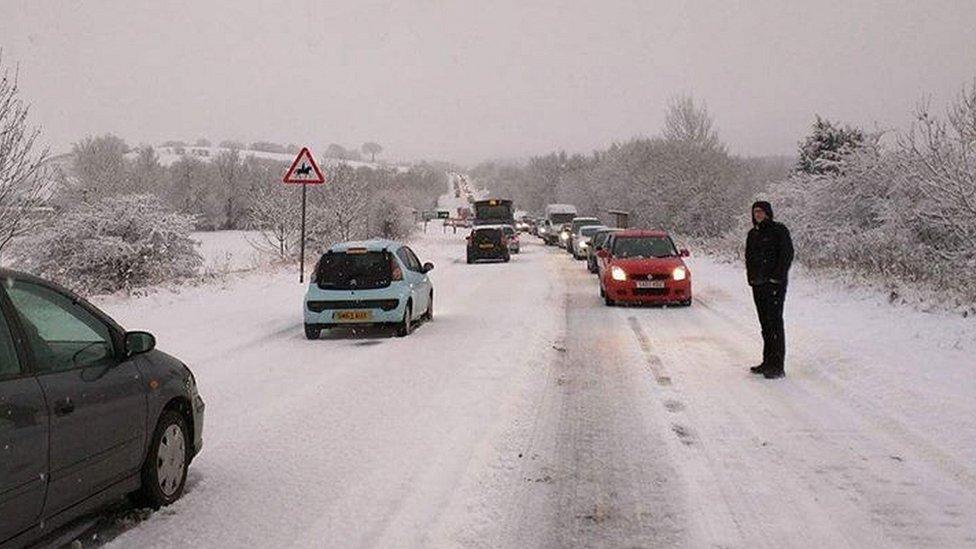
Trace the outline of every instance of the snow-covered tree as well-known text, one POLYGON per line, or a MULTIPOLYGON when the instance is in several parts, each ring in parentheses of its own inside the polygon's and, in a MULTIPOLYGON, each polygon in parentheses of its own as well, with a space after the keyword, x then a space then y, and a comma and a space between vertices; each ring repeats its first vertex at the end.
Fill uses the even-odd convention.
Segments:
POLYGON ((865 134, 862 130, 849 126, 840 127, 823 118, 818 115, 812 127, 812 132, 799 145, 799 156, 795 171, 812 174, 836 173, 842 170, 845 157, 855 152, 865 142, 865 134))
POLYGON ((29 264, 31 271, 69 287, 90 293, 109 292, 177 281, 196 275, 203 262, 190 235, 193 228, 193 217, 169 211, 154 195, 132 195, 106 198, 94 203, 79 203, 60 214, 53 223, 31 238, 29 264))

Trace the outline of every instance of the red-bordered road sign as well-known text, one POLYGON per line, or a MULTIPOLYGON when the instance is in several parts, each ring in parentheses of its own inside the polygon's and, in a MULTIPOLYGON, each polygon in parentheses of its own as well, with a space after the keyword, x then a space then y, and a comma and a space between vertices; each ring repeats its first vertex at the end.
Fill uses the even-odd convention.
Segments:
POLYGON ((289 184, 320 184, 325 183, 325 177, 317 165, 312 155, 307 147, 303 147, 294 160, 289 169, 283 177, 283 182, 289 184))

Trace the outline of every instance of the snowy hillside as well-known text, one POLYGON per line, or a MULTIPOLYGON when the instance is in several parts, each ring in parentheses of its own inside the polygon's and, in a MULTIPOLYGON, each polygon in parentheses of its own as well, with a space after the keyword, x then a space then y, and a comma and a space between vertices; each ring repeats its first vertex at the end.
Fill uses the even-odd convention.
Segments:
MULTIPOLYGON (((203 161, 209 161, 222 152, 230 150, 225 148, 213 146, 207 147, 194 146, 178 147, 165 146, 155 148, 160 164, 167 167, 183 157, 191 157, 203 161)), ((313 151, 316 161, 322 166, 334 166, 340 164, 345 164, 355 168, 364 167, 375 169, 391 167, 401 171, 406 170, 407 166, 389 166, 385 164, 351 160, 342 160, 325 157, 313 151)), ((276 153, 243 149, 238 151, 242 158, 252 157, 289 163, 294 160, 296 154, 288 153, 276 153)), ((136 158, 137 152, 133 151, 127 154, 127 158, 132 159, 136 158)))

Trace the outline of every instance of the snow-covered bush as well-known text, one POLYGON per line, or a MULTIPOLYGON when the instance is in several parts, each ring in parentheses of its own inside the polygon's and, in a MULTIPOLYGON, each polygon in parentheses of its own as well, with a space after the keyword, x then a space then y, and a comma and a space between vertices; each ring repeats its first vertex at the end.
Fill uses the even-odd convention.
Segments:
POLYGON ((28 241, 26 262, 31 271, 69 287, 89 293, 109 292, 183 280, 196 275, 203 262, 190 235, 193 227, 192 217, 168 211, 156 197, 149 195, 130 195, 103 199, 92 204, 78 204, 60 214, 51 225, 28 241))

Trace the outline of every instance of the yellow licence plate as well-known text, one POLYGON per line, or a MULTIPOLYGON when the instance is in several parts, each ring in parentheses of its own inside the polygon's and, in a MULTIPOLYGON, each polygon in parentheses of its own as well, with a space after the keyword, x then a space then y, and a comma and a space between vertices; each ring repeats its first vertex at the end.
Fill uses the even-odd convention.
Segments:
POLYGON ((364 311, 335 311, 332 316, 334 320, 358 321, 371 319, 371 311, 366 310, 364 311))
POLYGON ((492 244, 480 244, 479 247, 483 249, 489 249, 494 247, 494 245, 492 244))

